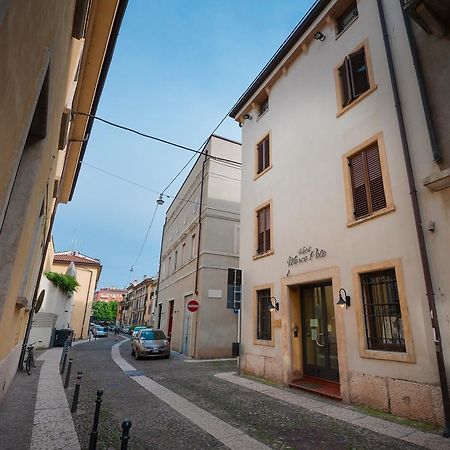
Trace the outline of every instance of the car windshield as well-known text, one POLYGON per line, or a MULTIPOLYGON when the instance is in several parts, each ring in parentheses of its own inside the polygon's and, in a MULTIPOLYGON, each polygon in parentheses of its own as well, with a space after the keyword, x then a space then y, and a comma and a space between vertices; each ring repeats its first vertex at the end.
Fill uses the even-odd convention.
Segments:
POLYGON ((146 330, 141 332, 141 339, 146 340, 163 340, 166 338, 164 332, 159 330, 146 330))
POLYGON ((105 332, 107 331, 107 328, 105 327, 99 327, 99 330, 105 332))

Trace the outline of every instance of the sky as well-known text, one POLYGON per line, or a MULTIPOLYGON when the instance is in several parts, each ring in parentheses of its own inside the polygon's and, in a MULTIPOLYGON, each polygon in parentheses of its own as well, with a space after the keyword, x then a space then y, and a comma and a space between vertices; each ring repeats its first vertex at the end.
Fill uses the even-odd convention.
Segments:
MULTIPOLYGON (((312 0, 129 0, 97 114, 100 117, 185 146, 198 149, 251 83, 312 4, 312 0)), ((103 267, 98 287, 125 287, 131 280, 157 275, 162 229, 169 200, 156 209, 155 218, 140 256, 137 260, 156 206, 158 196, 191 157, 192 153, 143 138, 95 121, 72 201, 65 205, 59 205, 53 233, 56 251, 75 250, 100 260, 103 267), (148 188, 143 188, 102 172, 98 168, 148 188)), ((229 117, 215 133, 241 142, 240 127, 229 117)), ((174 196, 189 170, 190 165, 166 192, 174 196)))

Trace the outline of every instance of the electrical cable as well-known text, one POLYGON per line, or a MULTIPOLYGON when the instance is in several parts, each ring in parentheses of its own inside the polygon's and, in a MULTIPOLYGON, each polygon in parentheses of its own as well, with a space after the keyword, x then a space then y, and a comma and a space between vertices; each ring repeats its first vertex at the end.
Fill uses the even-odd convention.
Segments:
MULTIPOLYGON (((138 135, 142 137, 157 141, 165 144, 201 155, 205 155, 205 153, 200 150, 196 150, 192 148, 188 147, 151 135, 142 132, 129 127, 124 126, 107 120, 95 115, 77 111, 72 111, 72 114, 80 115, 92 118, 99 121, 109 125, 138 135)), ((215 156, 210 156, 210 158, 220 161, 224 161, 235 164, 240 165, 242 164, 237 161, 232 160, 215 156)))

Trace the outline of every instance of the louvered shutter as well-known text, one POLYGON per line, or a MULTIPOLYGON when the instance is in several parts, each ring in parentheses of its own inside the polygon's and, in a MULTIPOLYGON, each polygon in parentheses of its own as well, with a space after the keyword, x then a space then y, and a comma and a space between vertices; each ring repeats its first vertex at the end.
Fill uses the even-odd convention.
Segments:
POLYGON ((381 168, 378 145, 375 143, 374 145, 365 150, 366 155, 368 179, 372 211, 376 211, 386 207, 386 201, 381 168))
POLYGON ((352 189, 353 193, 354 215, 355 219, 356 219, 369 215, 369 208, 368 193, 366 187, 364 161, 363 152, 361 152, 349 159, 352 189))
POLYGON ((338 68, 338 72, 340 79, 341 84, 342 100, 342 107, 344 107, 348 105, 351 99, 350 95, 349 86, 348 72, 347 67, 347 60, 345 60, 343 64, 338 68))
POLYGON ((270 207, 266 207, 265 210, 265 251, 269 251, 271 247, 270 224, 270 207))
POLYGON ((258 160, 257 165, 257 172, 258 174, 262 172, 263 170, 263 142, 260 142, 257 146, 257 156, 258 160))
POLYGON ((260 254, 264 252, 264 238, 265 230, 264 217, 265 215, 264 210, 260 210, 257 214, 258 226, 258 242, 257 253, 260 254))
POLYGON ((269 157, 269 137, 267 137, 264 141, 264 161, 263 165, 265 170, 270 164, 269 157))
POLYGON ((351 82, 353 94, 353 98, 357 97, 369 89, 369 84, 367 66, 366 64, 365 51, 363 47, 362 49, 348 56, 351 82))

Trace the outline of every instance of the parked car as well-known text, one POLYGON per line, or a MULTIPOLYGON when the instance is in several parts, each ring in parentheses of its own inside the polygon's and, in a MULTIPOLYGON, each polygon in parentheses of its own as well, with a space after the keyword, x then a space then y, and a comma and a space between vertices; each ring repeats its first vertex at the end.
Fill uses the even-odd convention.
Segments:
POLYGON ((123 327, 122 325, 121 332, 128 334, 129 334, 130 328, 130 326, 126 325, 124 325, 123 327))
POLYGON ((136 338, 132 340, 132 349, 131 354, 137 359, 144 357, 162 356, 165 358, 170 358, 170 343, 162 330, 158 329, 153 329, 145 328, 138 331, 136 338))
POLYGON ((132 334, 132 338, 135 339, 137 335, 138 332, 143 329, 148 328, 145 326, 138 326, 134 327, 132 334))
POLYGON ((94 337, 108 337, 108 329, 105 327, 96 325, 93 329, 93 333, 94 337))

